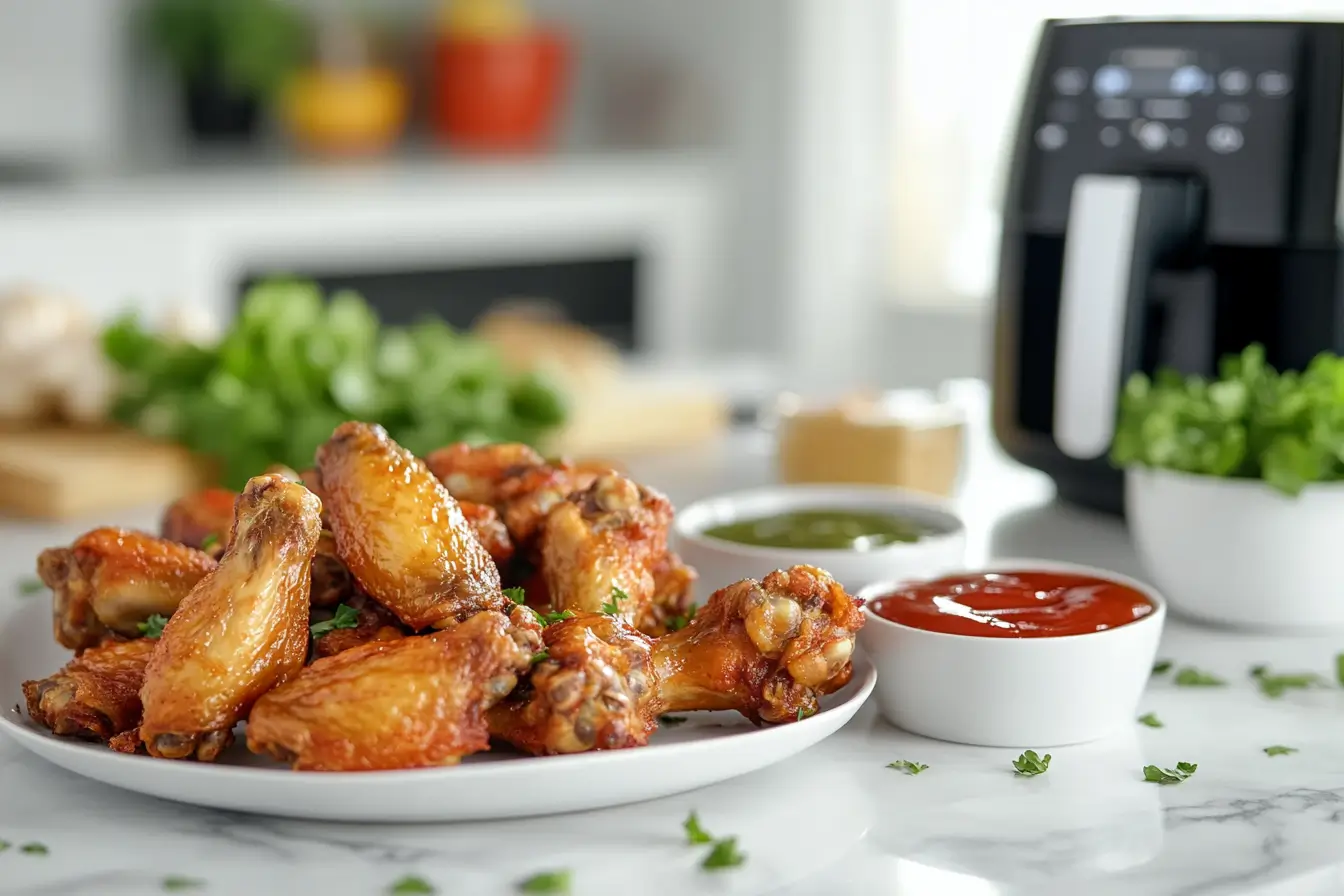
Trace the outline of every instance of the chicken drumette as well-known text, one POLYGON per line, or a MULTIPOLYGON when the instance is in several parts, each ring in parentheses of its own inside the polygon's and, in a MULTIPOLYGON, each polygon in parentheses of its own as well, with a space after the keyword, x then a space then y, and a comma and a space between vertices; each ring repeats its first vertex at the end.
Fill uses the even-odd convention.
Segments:
POLYGON ((553 611, 597 613, 614 604, 620 619, 635 625, 650 613, 655 587, 652 567, 667 555, 667 531, 673 516, 672 504, 661 494, 615 473, 605 474, 551 509, 544 525, 541 548, 541 567, 553 611))
POLYGON ((421 461, 395 443, 380 426, 351 422, 338 426, 331 439, 317 450, 317 468, 338 553, 361 588, 415 630, 450 626, 484 610, 507 610, 510 604, 502 594, 498 570, 468 522, 459 505, 421 461))
POLYGON ((299 673, 308 651, 310 569, 320 531, 320 500, 302 486, 273 473, 252 479, 237 500, 234 536, 218 566, 191 591, 165 627, 149 663, 141 696, 145 710, 139 735, 151 756, 213 760, 232 740, 232 729, 259 696, 299 673))
POLYGON ((153 615, 171 616, 191 589, 217 565, 205 552, 137 531, 114 528, 101 528, 90 531, 65 548, 44 549, 36 565, 41 580, 53 591, 53 626, 55 639, 64 646, 78 651, 99 644, 109 633, 133 638, 139 634, 138 625, 153 615))
POLYGON ((799 566, 770 573, 763 581, 745 580, 716 592, 685 628, 658 639, 648 638, 612 616, 583 613, 543 629, 547 653, 513 697, 490 712, 491 734, 535 755, 638 746, 646 743, 661 713, 698 710, 735 710, 757 723, 788 723, 817 711, 817 698, 843 686, 853 673, 850 658, 863 617, 858 603, 824 572, 812 567, 799 566))
POLYGON ((85 650, 59 671, 46 679, 24 682, 23 688, 29 715, 37 722, 59 735, 107 741, 139 725, 142 707, 139 692, 144 681, 145 669, 155 644, 153 640, 142 638, 128 641, 111 641, 85 650))
POLYGON ((517 676, 527 670, 540 644, 538 626, 529 610, 514 608, 512 620, 497 612, 485 611, 448 630, 384 643, 369 643, 317 661, 295 679, 260 698, 252 710, 246 731, 250 750, 271 755, 297 769, 337 771, 414 768, 455 764, 464 756, 489 748, 485 712, 516 687, 517 676))

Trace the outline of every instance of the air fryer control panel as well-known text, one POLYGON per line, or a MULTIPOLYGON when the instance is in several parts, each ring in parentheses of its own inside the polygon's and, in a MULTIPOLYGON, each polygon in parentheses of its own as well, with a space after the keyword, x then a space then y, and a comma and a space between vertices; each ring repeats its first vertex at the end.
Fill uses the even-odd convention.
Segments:
POLYGON ((1038 63, 1027 124, 1031 141, 1025 163, 1021 210, 1026 228, 1041 233, 1064 231, 1074 184, 1079 175, 1101 173, 1179 174, 1202 179, 1209 197, 1205 237, 1211 242, 1232 245, 1277 245, 1310 230, 1322 238, 1333 237, 1334 202, 1338 172, 1341 94, 1340 47, 1344 32, 1336 25, 1260 22, 1116 22, 1055 27, 1038 63), (1332 52, 1317 52, 1323 37, 1333 43, 1332 52), (1297 193, 1316 196, 1303 207, 1297 193))

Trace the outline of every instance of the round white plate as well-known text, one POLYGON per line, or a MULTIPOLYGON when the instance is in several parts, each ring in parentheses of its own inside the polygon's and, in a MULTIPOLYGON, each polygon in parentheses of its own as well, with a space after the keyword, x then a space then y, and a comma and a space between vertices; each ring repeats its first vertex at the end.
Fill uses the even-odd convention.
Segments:
MULTIPOLYGON (((0 713, 0 730, 26 749, 76 774, 131 791, 205 807, 320 820, 378 822, 456 821, 513 818, 603 808, 685 792, 764 768, 815 745, 848 722, 872 692, 877 674, 867 659, 856 653, 854 678, 846 687, 822 700, 822 711, 798 723, 757 729, 735 712, 688 713, 686 723, 661 728, 645 748, 535 759, 501 751, 474 755, 455 768, 345 773, 294 772, 235 745, 217 765, 118 754, 101 745, 56 737, 13 707, 0 713)), ((70 654, 51 640, 49 601, 33 597, 0 628, 0 697, 7 708, 22 703, 21 681, 49 676, 69 660, 70 654)))

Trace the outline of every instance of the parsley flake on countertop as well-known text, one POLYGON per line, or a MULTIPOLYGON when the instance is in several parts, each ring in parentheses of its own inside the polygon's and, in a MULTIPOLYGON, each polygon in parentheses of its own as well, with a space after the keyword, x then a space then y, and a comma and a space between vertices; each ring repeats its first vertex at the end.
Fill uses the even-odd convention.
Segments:
POLYGON ((1310 672, 1282 674, 1272 674, 1267 665, 1257 665, 1250 670, 1250 675, 1257 683, 1262 693, 1271 698, 1281 697, 1288 689, 1307 689, 1324 685, 1324 681, 1321 676, 1310 672))
POLYGON ((1341 686, 1344 686, 1344 653, 1337 654, 1335 659, 1336 665, 1336 676, 1337 680, 1341 686))
POLYGON ((350 629, 357 628, 359 623, 359 614, 356 609, 342 602, 335 610, 332 618, 314 623, 310 627, 310 632, 313 638, 319 638, 336 629, 350 629))
POLYGON ((1173 666, 1173 661, 1164 659, 1155 662, 1152 668, 1152 674, 1157 675, 1161 675, 1170 671, 1173 666))
POLYGON ((9 849, 11 845, 8 841, 0 840, 0 852, 3 852, 9 849))
POLYGON ((625 601, 629 600, 628 594, 618 586, 612 584, 611 591, 610 600, 602 605, 602 612, 609 615, 617 615, 620 611, 619 605, 621 601, 625 601))
POLYGON ((1178 762, 1175 769, 1161 769, 1154 765, 1145 766, 1143 772, 1145 781, 1165 785, 1178 784, 1183 782, 1193 775, 1197 769, 1197 765, 1193 763, 1178 762))
POLYGON ((717 870, 739 866, 745 862, 746 855, 738 850, 736 837, 729 837, 714 842, 713 848, 701 863, 701 867, 707 870, 717 870))
POLYGON ((1028 777, 1036 776, 1044 773, 1048 770, 1052 757, 1050 753, 1040 757, 1034 750, 1027 750, 1011 763, 1017 775, 1028 777))
POLYGON ((1263 752, 1269 757, 1284 755, 1289 755, 1300 751, 1296 748, 1280 745, 1274 745, 1263 748, 1263 752))
POLYGON ((436 889, 427 881, 419 876, 407 875, 392 884, 387 891, 392 896, 425 896, 437 893, 436 889))
POLYGON ((46 845, 38 842, 31 842, 22 845, 19 849, 21 853, 32 855, 45 855, 49 854, 49 850, 46 845))
POLYGON ((558 870, 535 874, 518 885, 518 891, 522 893, 537 894, 567 894, 570 890, 571 872, 567 870, 558 870))
POLYGON ((171 875, 164 878, 161 883, 162 889, 167 892, 180 892, 190 890, 205 888, 205 882, 199 879, 175 875, 171 875))
POLYGON ((168 619, 160 614, 153 614, 144 622, 137 624, 137 628, 146 638, 155 639, 161 637, 164 627, 167 623, 168 619))
POLYGON ((1155 714, 1150 712, 1138 717, 1137 722, 1151 728, 1160 728, 1164 727, 1163 723, 1158 718, 1155 714))
POLYGON ((525 601, 526 595, 525 589, 521 587, 512 587, 502 589, 503 595, 517 605, 523 605, 525 601))
POLYGON ((696 812, 692 811, 683 823, 683 827, 686 833, 688 843, 693 844, 705 844, 713 841, 713 836, 702 828, 696 812))
POLYGON ((39 579, 33 578, 19 580, 17 584, 17 589, 21 595, 33 595, 42 591, 46 585, 39 579))
POLYGON ((1226 681, 1210 673, 1204 672, 1193 667, 1184 667, 1175 674, 1173 681, 1175 685, 1183 687, 1217 687, 1226 686, 1226 681))
POLYGON ((909 775, 916 775, 929 768, 928 765, 903 759, 889 763, 886 767, 887 768, 905 772, 909 775))

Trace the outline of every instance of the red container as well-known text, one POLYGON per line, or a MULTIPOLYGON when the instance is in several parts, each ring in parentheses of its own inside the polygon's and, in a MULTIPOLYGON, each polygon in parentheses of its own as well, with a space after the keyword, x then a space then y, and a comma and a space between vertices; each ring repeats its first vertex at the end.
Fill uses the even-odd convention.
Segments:
POLYGON ((567 43, 561 34, 548 30, 540 30, 516 39, 474 39, 454 37, 441 38, 435 43, 433 67, 434 75, 433 123, 436 133, 456 147, 473 152, 515 152, 543 148, 549 140, 557 108, 561 102, 567 80, 569 57, 567 43))

